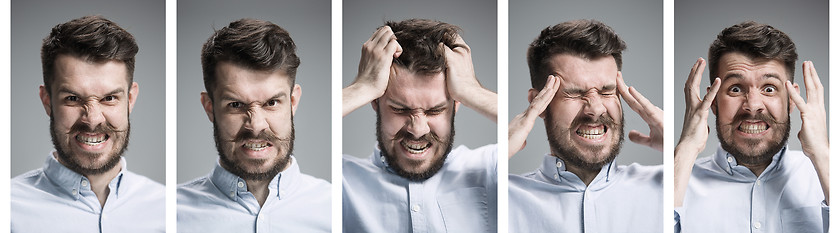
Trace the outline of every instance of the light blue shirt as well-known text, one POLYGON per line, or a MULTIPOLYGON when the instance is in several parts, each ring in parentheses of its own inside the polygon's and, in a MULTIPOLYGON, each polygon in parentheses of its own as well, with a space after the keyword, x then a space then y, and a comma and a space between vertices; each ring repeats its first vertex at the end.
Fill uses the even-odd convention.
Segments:
POLYGON ((417 182, 411 181, 394 174, 377 148, 368 160, 347 155, 343 157, 343 232, 396 232, 400 233, 411 232, 496 232, 497 196, 497 145, 489 145, 472 150, 464 146, 459 146, 451 151, 440 171, 425 181, 417 182))
POLYGON ((178 186, 177 209, 178 232, 260 232, 331 232, 331 198, 330 183, 301 173, 293 155, 290 166, 273 178, 268 185, 269 195, 261 208, 253 193, 249 192, 245 180, 229 172, 217 164, 209 175, 178 186))
POLYGON ((757 177, 746 167, 737 164, 734 158, 719 146, 717 152, 712 156, 701 158, 697 160, 692 171, 682 207, 675 210, 675 232, 753 232, 827 232, 829 209, 825 204, 822 189, 812 163, 801 151, 788 150, 786 146, 778 153, 773 156, 771 164, 757 177))
POLYGON ((588 186, 576 175, 566 170, 565 162, 547 153, 539 168, 533 172, 522 175, 509 175, 509 232, 662 232, 663 222, 663 171, 662 166, 643 166, 635 163, 628 166, 617 166, 614 161, 604 166, 588 186))
POLYGON ((110 191, 103 207, 90 187, 90 182, 86 177, 67 168, 58 162, 50 153, 43 167, 20 175, 11 180, 11 231, 24 233, 33 232, 113 232, 117 233, 132 232, 165 232, 165 197, 164 186, 140 175, 127 171, 125 158, 121 159, 122 170, 108 185, 110 191))

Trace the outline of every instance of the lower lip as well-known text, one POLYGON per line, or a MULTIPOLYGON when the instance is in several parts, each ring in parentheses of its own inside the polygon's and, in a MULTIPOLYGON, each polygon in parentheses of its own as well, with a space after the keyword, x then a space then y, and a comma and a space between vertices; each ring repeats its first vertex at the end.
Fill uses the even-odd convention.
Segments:
POLYGON ((609 129, 605 130, 604 134, 597 138, 592 139, 584 137, 576 132, 573 132, 574 136, 579 139, 578 140, 589 143, 599 143, 605 141, 609 132, 609 129))
POLYGON ((247 158, 257 159, 261 159, 268 158, 271 154, 273 146, 268 146, 258 151, 253 150, 240 146, 239 149, 247 158))
POLYGON ((110 138, 106 139, 103 142, 93 145, 88 144, 80 141, 74 137, 73 139, 76 143, 77 146, 83 150, 93 152, 98 152, 104 150, 106 146, 110 143, 110 138))
POLYGON ((429 154, 431 150, 431 146, 425 149, 423 152, 419 153, 412 153, 401 144, 398 144, 398 145, 400 149, 403 153, 406 158, 414 160, 422 160, 429 154))

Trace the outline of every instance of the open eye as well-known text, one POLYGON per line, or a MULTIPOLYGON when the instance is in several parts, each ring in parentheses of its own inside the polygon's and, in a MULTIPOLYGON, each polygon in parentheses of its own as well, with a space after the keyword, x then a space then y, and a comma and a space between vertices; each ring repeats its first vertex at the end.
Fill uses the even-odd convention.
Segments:
POLYGON ((105 97, 101 100, 108 102, 116 100, 116 96, 110 95, 105 97))
POLYGON ((740 93, 742 92, 742 88, 741 90, 740 86, 733 86, 729 88, 729 92, 734 93, 740 93))
POLYGON ((772 93, 776 92, 776 87, 774 86, 768 85, 763 88, 763 91, 767 93, 772 93))
POLYGON ((244 107, 244 104, 240 102, 232 102, 227 105, 231 108, 238 109, 244 107))
POLYGON ((82 100, 78 97, 76 96, 68 96, 64 98, 67 101, 72 102, 76 102, 82 100))
POLYGON ((267 106, 275 106, 279 105, 279 101, 275 99, 271 99, 273 100, 269 100, 264 104, 267 106))

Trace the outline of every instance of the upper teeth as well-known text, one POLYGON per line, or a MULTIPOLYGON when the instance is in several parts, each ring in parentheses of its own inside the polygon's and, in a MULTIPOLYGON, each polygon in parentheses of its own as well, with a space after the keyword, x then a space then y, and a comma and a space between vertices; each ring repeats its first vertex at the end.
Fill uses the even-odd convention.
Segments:
POLYGON ((764 131, 767 129, 767 125, 762 123, 745 123, 747 122, 743 123, 739 126, 739 130, 746 133, 751 134, 759 133, 764 131))
POLYGON ((264 149, 268 146, 268 143, 266 142, 249 142, 245 143, 243 147, 244 147, 247 149, 253 150, 256 151, 260 151, 264 149))
POLYGON ((97 145, 105 141, 105 139, 106 135, 104 134, 96 136, 93 135, 79 134, 76 137, 77 140, 88 145, 97 145))
POLYGON ((594 139, 599 138, 605 134, 605 126, 601 126, 603 127, 597 127, 585 129, 581 128, 576 131, 577 134, 585 138, 590 139, 594 139))
POLYGON ((427 149, 430 143, 426 142, 418 143, 411 143, 404 141, 400 142, 410 153, 417 154, 421 153, 427 149))

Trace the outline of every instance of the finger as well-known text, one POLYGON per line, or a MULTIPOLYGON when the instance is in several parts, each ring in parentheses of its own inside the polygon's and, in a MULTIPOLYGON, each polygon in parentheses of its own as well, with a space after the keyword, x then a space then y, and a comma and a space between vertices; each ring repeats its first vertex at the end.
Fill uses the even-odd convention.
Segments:
POLYGON ((638 112, 637 110, 637 106, 638 104, 636 99, 629 93, 628 88, 626 84, 623 79, 621 72, 618 72, 617 79, 618 89, 619 93, 621 96, 628 104, 633 110, 638 112))
POLYGON ((392 40, 396 40, 397 39, 390 27, 388 27, 383 29, 383 33, 381 34, 376 38, 375 37, 377 48, 382 48, 386 47, 388 43, 392 40))
POLYGON ((373 33, 367 41, 376 41, 374 40, 376 37, 377 39, 380 34, 384 33, 386 27, 389 27, 387 26, 384 26, 380 27, 373 33))
POLYGON ((789 94, 795 105, 800 111, 801 112, 806 107, 806 103, 805 101, 799 94, 796 90, 793 85, 790 81, 785 82, 785 86, 789 94))
POLYGON ((821 106, 824 102, 824 96, 823 87, 820 80, 814 65, 812 61, 808 61, 809 66, 808 69, 809 76, 806 77, 806 80, 810 80, 810 86, 806 86, 806 94, 808 97, 808 102, 817 101, 821 106))
POLYGON ((812 95, 814 86, 810 69, 811 67, 809 61, 805 61, 802 65, 804 79, 803 81, 805 85, 806 95, 806 97, 809 102, 815 100, 812 95))
POLYGON ((628 136, 628 137, 632 142, 643 145, 650 145, 652 140, 649 136, 635 130, 631 130, 628 136))
POLYGON ((391 40, 390 40, 386 46, 385 49, 386 53, 391 54, 393 54, 393 57, 399 57, 399 56, 402 52, 402 48, 395 38, 391 40))
POLYGON ((702 75, 705 68, 705 60, 699 57, 694 66, 691 70, 689 77, 686 83, 688 85, 685 90, 688 90, 690 94, 685 98, 691 97, 692 103, 696 100, 700 100, 700 92, 699 87, 702 80, 702 75))
POLYGON ((548 105, 554 97, 559 86, 559 82, 557 77, 553 75, 550 75, 544 87, 534 98, 526 111, 528 111, 527 117, 535 119, 539 114, 545 111, 548 105))
POLYGON ((700 111, 708 111, 719 90, 721 85, 721 81, 720 78, 715 78, 715 79, 709 91, 703 99, 701 103, 701 107, 700 111))
POLYGON ((644 113, 640 113, 647 123, 650 118, 657 118, 656 114, 657 115, 661 110, 653 104, 639 92, 632 86, 629 90, 630 94, 635 98, 638 104, 642 109, 644 113))

